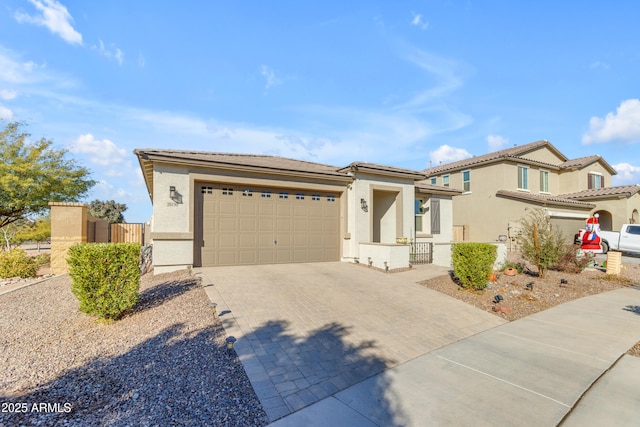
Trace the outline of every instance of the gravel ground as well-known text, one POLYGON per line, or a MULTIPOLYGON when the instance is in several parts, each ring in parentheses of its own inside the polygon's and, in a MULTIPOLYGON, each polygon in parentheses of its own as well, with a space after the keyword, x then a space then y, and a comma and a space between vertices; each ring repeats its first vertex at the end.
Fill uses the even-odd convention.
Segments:
MULTIPOLYGON (((600 269, 588 269, 581 273, 575 274, 549 270, 542 279, 537 276, 537 270, 532 271, 527 269, 520 274, 509 276, 502 273, 497 273, 497 281, 491 283, 491 287, 483 291, 475 292, 459 288, 450 275, 441 276, 419 283, 424 286, 446 294, 511 321, 516 320, 565 302, 586 296, 608 291, 626 286, 636 286, 640 284, 640 265, 628 264, 619 276, 607 275, 600 269), (503 298, 498 304, 494 302, 497 295, 503 298), (531 291, 526 289, 528 283, 533 283, 531 291)), ((640 357, 640 342, 629 350, 629 354, 640 357)))
POLYGON ((229 353, 225 347, 225 333, 218 319, 213 318, 205 292, 192 275, 185 271, 163 275, 145 275, 141 281, 141 299, 131 314, 118 321, 110 323, 99 322, 77 311, 78 303, 70 291, 70 276, 59 276, 0 296, 0 404, 0 426, 28 425, 85 426, 90 425, 129 426, 207 425, 224 426, 262 426, 267 424, 266 417, 241 364, 235 353, 229 353))

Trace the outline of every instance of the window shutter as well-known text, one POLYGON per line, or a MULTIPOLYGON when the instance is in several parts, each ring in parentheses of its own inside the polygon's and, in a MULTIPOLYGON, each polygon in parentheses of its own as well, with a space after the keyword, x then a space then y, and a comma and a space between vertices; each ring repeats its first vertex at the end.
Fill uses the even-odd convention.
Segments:
POLYGON ((440 234, 440 200, 432 197, 430 206, 431 216, 431 234, 440 234))
POLYGON ((604 188, 604 176, 602 175, 600 176, 599 177, 600 181, 600 185, 599 188, 604 188))

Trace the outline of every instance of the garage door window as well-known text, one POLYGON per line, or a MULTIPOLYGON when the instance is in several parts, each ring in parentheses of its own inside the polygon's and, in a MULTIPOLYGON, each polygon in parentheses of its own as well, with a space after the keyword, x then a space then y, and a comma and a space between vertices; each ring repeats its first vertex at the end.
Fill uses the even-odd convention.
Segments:
POLYGON ((266 198, 271 198, 271 192, 269 191, 262 191, 261 196, 261 197, 266 198))
POLYGON ((223 188, 222 190, 222 194, 225 195, 233 195, 233 188, 223 188))
POLYGON ((252 197, 253 195, 253 190, 249 189, 246 189, 242 191, 242 196, 248 197, 252 197))
POLYGON ((296 200, 304 200, 305 198, 304 194, 302 193, 297 193, 296 196, 296 200))
POLYGON ((201 189, 201 193, 204 194, 213 194, 213 187, 207 186, 203 186, 201 189))
POLYGON ((312 194, 311 196, 311 200, 314 201, 319 201, 321 198, 319 194, 312 194))
POLYGON ((279 194, 279 198, 282 199, 288 199, 288 192, 280 192, 279 194))
POLYGON ((335 197, 334 195, 330 195, 328 196, 327 197, 327 201, 330 202, 335 202, 335 197))

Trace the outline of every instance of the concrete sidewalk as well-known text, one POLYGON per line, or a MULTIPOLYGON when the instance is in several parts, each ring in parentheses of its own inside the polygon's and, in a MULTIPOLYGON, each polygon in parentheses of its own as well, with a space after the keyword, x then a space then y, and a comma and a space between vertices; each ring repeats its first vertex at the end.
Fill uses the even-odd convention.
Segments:
POLYGON ((637 425, 640 418, 640 359, 622 355, 640 339, 640 288, 625 288, 576 300, 523 319, 499 326, 436 350, 378 374, 271 424, 272 427, 305 426, 413 426, 436 425, 510 426, 599 425, 637 425))

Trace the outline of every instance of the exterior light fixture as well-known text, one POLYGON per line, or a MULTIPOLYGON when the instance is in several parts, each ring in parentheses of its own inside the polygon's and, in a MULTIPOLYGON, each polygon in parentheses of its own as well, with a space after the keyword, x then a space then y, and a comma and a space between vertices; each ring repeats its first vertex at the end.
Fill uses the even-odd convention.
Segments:
POLYGON ((366 200, 363 198, 361 198, 361 207, 364 212, 368 212, 368 206, 366 200))
POLYGON ((226 338, 226 346, 228 351, 232 351, 234 348, 234 343, 237 341, 235 337, 231 336, 230 336, 226 338))
POLYGON ((173 201, 174 200, 178 197, 178 194, 175 186, 170 186, 170 197, 173 201))

